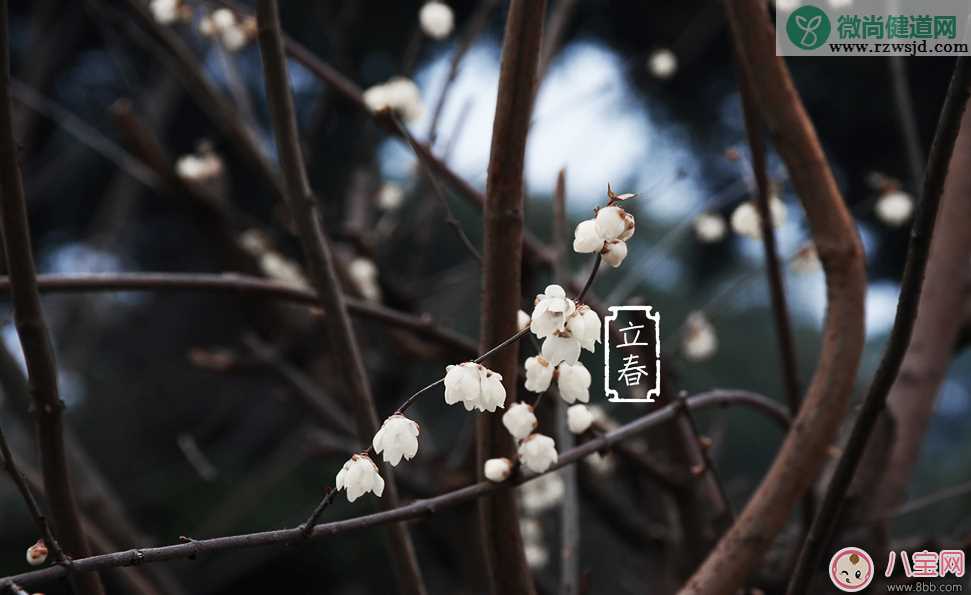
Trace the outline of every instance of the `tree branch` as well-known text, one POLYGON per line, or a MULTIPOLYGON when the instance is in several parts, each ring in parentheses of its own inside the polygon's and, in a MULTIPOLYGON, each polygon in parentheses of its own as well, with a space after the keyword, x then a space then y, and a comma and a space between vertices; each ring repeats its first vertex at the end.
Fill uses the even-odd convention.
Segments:
POLYGON ((818 473, 847 406, 863 347, 865 272, 862 248, 855 226, 841 196, 813 128, 783 61, 775 55, 775 33, 765 5, 759 0, 740 0, 725 3, 734 38, 743 60, 741 65, 755 90, 756 100, 777 148, 790 173, 790 177, 801 200, 826 276, 828 302, 819 362, 798 415, 771 468, 737 520, 681 591, 682 595, 728 595, 737 591, 789 518, 793 508, 818 473))
POLYGON ((957 61, 938 123, 926 170, 921 202, 911 229, 911 234, 894 324, 884 353, 824 498, 801 553, 787 591, 788 595, 800 595, 808 589, 812 572, 816 567, 839 518, 844 497, 873 428, 886 404, 887 396, 897 376, 911 338, 919 303, 936 219, 952 152, 971 90, 971 61, 962 55, 957 61))
MULTIPOLYGON (((351 323, 328 241, 319 222, 319 210, 309 184, 298 137, 295 111, 291 95, 277 2, 273 0, 260 0, 257 5, 260 49, 266 83, 267 99, 290 211, 308 267, 310 279, 331 319, 325 324, 337 368, 351 397, 358 435, 362 442, 369 442, 378 429, 379 421, 364 364, 351 323)), ((398 576, 404 592, 419 595, 426 592, 412 542, 405 526, 398 524, 391 527, 391 539, 398 576)), ((387 493, 381 504, 387 507, 398 506, 398 495, 390 465, 381 464, 387 493)))
MULTIPOLYGON (((8 5, 7 0, 0 0, 0 107, 0 191, 2 195, 2 233, 8 271, 12 282, 15 321, 27 367, 34 407, 34 417, 41 457, 43 477, 54 524, 61 545, 69 556, 86 557, 90 552, 82 526, 65 458, 62 418, 63 404, 59 396, 56 364, 48 330, 41 307, 32 252, 27 212, 14 135, 11 110, 8 5)), ((82 595, 102 595, 104 591, 99 577, 91 572, 73 576, 73 583, 82 595)))

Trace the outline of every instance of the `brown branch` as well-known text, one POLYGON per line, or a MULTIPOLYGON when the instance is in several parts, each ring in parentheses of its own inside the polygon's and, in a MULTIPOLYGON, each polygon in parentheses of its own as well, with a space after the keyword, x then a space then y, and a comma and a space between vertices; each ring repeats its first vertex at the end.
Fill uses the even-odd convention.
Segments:
POLYGON ((910 341, 918 309, 935 224, 951 156, 968 99, 971 95, 971 60, 961 55, 957 61, 940 116, 928 160, 921 199, 912 228, 894 324, 883 355, 823 500, 801 553, 787 591, 788 595, 799 595, 806 592, 813 572, 839 519, 845 495, 873 429, 886 405, 887 397, 900 369, 910 341))
POLYGON ((739 47, 743 68, 754 89, 757 102, 775 144, 788 169, 794 187, 801 200, 826 276, 828 303, 818 364, 797 418, 767 474, 737 520, 682 589, 682 595, 728 595, 738 590, 789 518, 792 510, 823 466, 828 449, 847 407, 863 347, 865 272, 861 243, 850 215, 842 199, 815 132, 783 61, 775 55, 775 34, 765 5, 759 0, 741 0, 725 3, 734 40, 739 47))
MULTIPOLYGON (((10 72, 8 6, 7 0, 0 0, 0 108, 0 192, 2 196, 2 233, 8 273, 12 281, 15 324, 26 362, 34 407, 34 417, 41 457, 43 476, 54 526, 67 556, 86 557, 90 552, 83 530, 65 458, 62 415, 63 405, 59 395, 57 380, 57 369, 48 329, 41 308, 31 244, 27 210, 13 129, 10 89, 10 72)), ((102 595, 104 591, 97 573, 84 573, 73 577, 73 585, 84 595, 102 595)))
MULTIPOLYGON (((302 527, 196 540, 185 540, 181 543, 158 547, 133 549, 75 560, 74 565, 77 570, 85 572, 135 565, 194 558, 203 553, 220 553, 249 548, 277 545, 297 545, 303 541, 302 527)), ((308 536, 309 541, 345 533, 425 517, 460 504, 520 485, 541 475, 517 475, 505 482, 497 483, 483 481, 432 498, 422 499, 394 509, 314 526, 308 536)), ((545 472, 553 472, 567 465, 571 465, 596 452, 612 448, 617 444, 674 419, 677 414, 676 405, 668 405, 572 449, 560 453, 559 460, 545 472)), ((786 412, 771 399, 750 393, 727 391, 712 391, 687 398, 687 406, 694 410, 741 405, 752 407, 761 412, 775 412, 769 415, 786 418, 786 412)), ((66 569, 56 566, 0 578, 0 590, 14 582, 25 585, 38 585, 65 576, 66 569)))
MULTIPOLYGON (((517 315, 521 301, 524 184, 523 175, 526 141, 532 112, 546 0, 512 0, 508 12, 501 55, 496 109, 494 119, 483 216, 483 262, 480 348, 484 349, 517 332, 517 315)), ((515 496, 512 492, 504 491, 479 501, 480 531, 492 594, 531 595, 534 589, 524 553, 515 496)), ((480 478, 485 460, 495 457, 514 457, 516 448, 511 437, 502 425, 499 416, 482 416, 477 421, 476 459, 480 478)), ((515 401, 518 388, 519 354, 518 345, 513 346, 486 360, 486 366, 501 375, 507 394, 507 403, 515 401)))
MULTIPOLYGON (((351 398, 358 435, 362 442, 368 442, 378 429, 379 421, 363 360, 351 322, 328 241, 319 222, 319 209, 308 180, 298 137, 296 117, 289 81, 277 3, 273 0, 260 0, 257 5, 260 49, 266 83, 267 99, 285 185, 287 202, 307 264, 309 276, 330 319, 325 326, 334 356, 335 363, 351 398)), ((397 523, 390 528, 392 546, 398 577, 404 592, 419 595, 426 592, 411 539, 405 526, 397 523)), ((390 465, 381 464, 386 481, 386 496, 381 505, 392 508, 398 506, 398 495, 390 465)))

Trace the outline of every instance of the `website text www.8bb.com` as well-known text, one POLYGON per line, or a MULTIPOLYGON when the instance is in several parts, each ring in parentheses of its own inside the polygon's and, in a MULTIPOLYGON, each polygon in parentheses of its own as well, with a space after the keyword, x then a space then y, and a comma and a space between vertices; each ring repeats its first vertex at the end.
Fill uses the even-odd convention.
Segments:
POLYGON ((920 582, 897 584, 887 584, 887 592, 896 593, 960 593, 964 592, 964 585, 961 583, 939 583, 928 581, 920 581, 920 582))

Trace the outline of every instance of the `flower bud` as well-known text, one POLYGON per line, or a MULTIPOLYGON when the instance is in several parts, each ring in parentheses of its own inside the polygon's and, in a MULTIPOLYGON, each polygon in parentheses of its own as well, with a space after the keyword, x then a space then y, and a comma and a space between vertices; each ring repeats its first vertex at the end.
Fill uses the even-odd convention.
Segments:
POLYGON ((511 461, 507 458, 495 458, 487 460, 484 464, 484 476, 490 481, 498 483, 504 481, 510 476, 513 467, 511 461))
POLYGON ((32 566, 38 566, 44 564, 48 555, 48 549, 43 539, 38 539, 36 543, 29 547, 26 552, 26 561, 32 566))

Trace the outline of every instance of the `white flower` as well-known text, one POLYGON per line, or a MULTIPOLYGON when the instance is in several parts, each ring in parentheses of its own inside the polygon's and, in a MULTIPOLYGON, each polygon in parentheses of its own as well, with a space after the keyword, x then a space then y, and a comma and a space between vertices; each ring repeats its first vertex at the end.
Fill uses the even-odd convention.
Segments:
POLYGON ((796 254, 791 263, 791 267, 794 272, 801 273, 810 273, 819 270, 821 265, 815 246, 813 242, 809 242, 801 247, 796 254))
POLYGON ((491 412, 503 407, 506 395, 501 376, 479 364, 472 362, 466 362, 461 364, 447 367, 444 381, 445 389, 445 402, 450 405, 461 402, 468 411, 475 409, 491 412))
POLYGON ((424 111, 420 90, 414 82, 404 77, 396 77, 383 84, 372 86, 365 91, 363 97, 366 104, 373 111, 378 112, 387 109, 397 112, 407 123, 419 119, 424 111))
POLYGON ((531 316, 530 330, 539 338, 547 337, 556 331, 565 329, 566 319, 574 313, 576 306, 572 300, 566 297, 565 291, 558 285, 552 284, 547 286, 543 294, 536 295, 535 306, 531 316))
POLYGON ((552 472, 538 477, 527 482, 520 487, 520 503, 525 513, 533 515, 537 515, 548 510, 560 503, 565 493, 565 485, 558 472, 552 472))
POLYGON ((726 230, 726 224, 724 218, 718 214, 704 213, 696 218, 694 222, 694 231, 699 241, 706 243, 711 243, 719 241, 724 238, 726 230))
POLYGON ((598 452, 594 452, 583 459, 584 462, 591 470, 600 475, 606 475, 610 473, 614 470, 615 464, 613 457, 606 455, 602 455, 598 452))
POLYGON ((378 301, 381 295, 381 291, 378 282, 378 270, 373 261, 363 257, 356 257, 348 264, 348 274, 352 282, 361 295, 368 301, 378 301))
POLYGON ((587 431, 593 422, 593 415, 585 405, 577 404, 568 408, 567 413, 567 421, 569 430, 575 434, 582 434, 587 431))
POLYGON ((521 330, 526 328, 531 325, 531 319, 530 315, 523 310, 518 310, 517 315, 517 327, 521 330))
POLYGON ((525 388, 529 391, 539 393, 545 392, 550 386, 555 368, 548 360, 541 356, 534 356, 526 359, 525 364, 526 375, 525 388))
POLYGON ((669 49, 665 48, 655 50, 651 53, 648 59, 648 68, 651 74, 656 78, 664 80, 671 78, 676 72, 678 67, 676 55, 669 49))
POLYGON ((906 222, 911 218, 914 208, 914 203, 910 195, 900 191, 891 191, 881 196, 877 202, 875 208, 876 214, 881 221, 891 226, 900 226, 906 222))
POLYGON ((686 329, 682 346, 685 357, 691 361, 703 361, 714 355, 717 350, 718 344, 714 328, 702 312, 697 311, 690 314, 686 322, 686 329))
POLYGON ((430 37, 437 39, 442 39, 448 36, 452 32, 454 25, 454 16, 451 8, 444 3, 436 0, 432 0, 423 5, 419 12, 419 19, 422 30, 430 37))
POLYGON ((186 181, 195 182, 203 182, 215 178, 222 174, 223 170, 223 164, 221 158, 216 154, 210 150, 204 150, 194 154, 189 154, 181 156, 176 162, 175 169, 178 176, 186 181))
POLYGON ((596 226, 596 221, 593 219, 589 219, 578 224, 575 231, 573 246, 574 251, 578 253, 589 253, 600 252, 604 245, 604 240, 597 231, 596 226))
POLYGON ((260 256, 260 266, 264 274, 272 279, 283 283, 300 287, 307 287, 307 282, 298 264, 288 260, 276 252, 269 251, 260 256))
MULTIPOLYGON (((754 239, 761 239, 761 224, 758 209, 754 202, 748 201, 737 207, 731 216, 731 225, 735 233, 754 239)), ((777 228, 784 224, 787 212, 785 205, 777 196, 773 195, 770 199, 770 213, 773 227, 777 228)))
POLYGON ((227 50, 235 52, 243 48, 249 40, 249 38, 245 30, 238 26, 233 26, 224 30, 221 35, 220 39, 223 45, 227 50))
POLYGON ((621 240, 613 240, 607 242, 602 253, 602 257, 605 262, 612 267, 615 268, 619 267, 625 258, 628 252, 627 246, 625 242, 621 240))
POLYGON ((487 480, 498 483, 504 481, 510 476, 513 467, 511 461, 507 458, 494 458, 485 461, 483 473, 487 480))
POLYGON ((589 388, 591 384, 591 375, 582 363, 577 363, 573 365, 566 363, 561 363, 558 368, 558 387, 561 398, 567 403, 573 403, 578 401, 584 403, 589 402, 589 388))
POLYGON ((635 228, 635 222, 633 216, 620 207, 614 206, 608 206, 598 210, 595 220, 595 227, 598 234, 606 241, 617 240, 627 241, 633 235, 635 228))
POLYGON ((531 434, 538 424, 538 420, 534 414, 532 407, 524 403, 516 403, 510 407, 502 417, 502 422, 504 426, 515 439, 520 440, 531 434))
POLYGON ((400 414, 394 414, 385 420, 381 427, 375 435, 372 442, 375 452, 379 454, 384 453, 383 457, 384 461, 394 466, 398 465, 403 456, 407 461, 414 457, 418 449, 418 443, 419 427, 417 423, 400 414))
POLYGON ((223 31, 236 25, 236 17, 232 10, 225 8, 218 8, 212 12, 211 18, 212 24, 216 31, 223 31))
POLYGON ((577 363, 581 349, 581 344, 567 332, 560 332, 550 335, 545 339, 542 345, 541 352, 542 356, 550 363, 555 366, 562 362, 566 362, 572 365, 577 363))
POLYGON ((591 352, 595 352, 595 344, 600 341, 601 327, 601 322, 599 316, 588 305, 578 305, 575 312, 567 321, 566 328, 574 338, 580 342, 582 347, 591 352))
POLYGON ((152 0, 150 4, 150 10, 155 21, 162 25, 170 25, 178 20, 180 13, 180 0, 152 0))
POLYGON ((26 560, 29 565, 34 566, 42 565, 46 561, 48 554, 48 549, 43 539, 39 539, 36 543, 29 547, 26 551, 26 560))
POLYGON ((536 433, 529 436, 523 440, 519 447, 518 452, 520 458, 522 462, 527 468, 536 473, 543 473, 553 464, 557 462, 558 458, 554 440, 548 436, 536 433))
POLYGON ((528 543, 524 545, 523 550, 527 564, 532 569, 542 569, 547 565, 549 558, 549 552, 545 545, 541 543, 528 543))
POLYGON ((353 455, 344 465, 336 477, 335 484, 337 490, 346 489, 346 494, 349 502, 353 502, 363 494, 371 492, 380 498, 384 489, 384 481, 378 471, 378 466, 364 453, 353 455))
POLYGON ((378 194, 378 205, 380 209, 388 211, 397 209, 402 204, 404 197, 404 192, 400 185, 390 182, 385 182, 382 186, 378 194))

